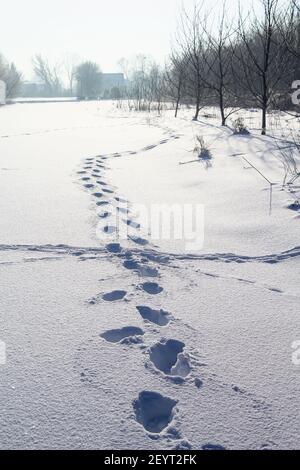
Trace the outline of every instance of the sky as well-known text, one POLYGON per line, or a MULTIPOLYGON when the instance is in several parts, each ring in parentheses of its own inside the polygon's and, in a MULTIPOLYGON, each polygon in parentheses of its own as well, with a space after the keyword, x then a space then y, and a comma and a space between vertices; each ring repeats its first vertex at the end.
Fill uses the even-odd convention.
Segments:
MULTIPOLYGON (((96 61, 100 66, 103 72, 115 72, 120 71, 117 64, 120 58, 132 56, 139 53, 150 55, 160 63, 163 63, 170 50, 171 39, 176 30, 178 19, 183 2, 188 10, 194 4, 194 0, 8 0, 0 0, 1 25, 0 30, 0 51, 9 61, 13 61, 22 72, 26 79, 33 79, 32 64, 32 58, 35 54, 39 53, 48 58, 51 64, 63 61, 65 57, 96 61)), ((238 0, 227 0, 228 15, 234 15, 238 7, 238 0)), ((258 0, 243 0, 242 4, 244 9, 260 1, 258 0)), ((215 0, 213 3, 216 13, 221 10, 223 0, 215 0)), ((204 0, 206 4, 205 9, 211 10, 212 1, 204 0)))

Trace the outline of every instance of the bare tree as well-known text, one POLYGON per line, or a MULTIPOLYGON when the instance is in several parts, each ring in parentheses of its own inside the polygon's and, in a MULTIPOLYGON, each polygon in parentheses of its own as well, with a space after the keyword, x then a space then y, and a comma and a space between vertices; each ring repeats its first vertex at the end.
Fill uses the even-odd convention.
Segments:
POLYGON ((155 63, 153 63, 149 71, 147 78, 147 82, 146 95, 145 97, 148 101, 148 106, 149 112, 151 109, 151 105, 153 102, 159 114, 161 113, 163 96, 164 96, 165 82, 165 78, 163 73, 159 66, 155 63))
POLYGON ((127 96, 128 104, 129 108, 138 111, 150 111, 155 108, 160 113, 162 109, 163 100, 166 94, 166 88, 165 84, 166 80, 164 72, 160 66, 150 57, 139 53, 130 60, 124 59, 124 58, 119 61, 119 65, 126 77, 127 81, 127 87, 121 91, 123 97, 127 96))
POLYGON ((173 99, 175 103, 175 119, 178 115, 179 108, 184 92, 185 83, 187 70, 187 65, 185 60, 179 55, 174 51, 173 51, 170 57, 170 64, 166 68, 165 77, 167 89, 167 95, 173 99))
POLYGON ((202 23, 203 21, 203 15, 200 7, 195 6, 192 14, 190 15, 183 9, 180 20, 179 32, 178 33, 176 39, 179 55, 183 58, 187 65, 186 84, 186 88, 187 92, 194 101, 195 99, 195 109, 194 120, 197 120, 201 109, 204 105, 205 84, 203 80, 205 64, 203 57, 205 52, 202 23))
POLYGON ((202 23, 203 33, 205 40, 205 52, 202 57, 205 63, 202 79, 206 86, 211 91, 211 96, 218 104, 221 116, 221 125, 225 126, 228 117, 237 111, 237 102, 234 91, 234 81, 232 75, 232 67, 234 52, 234 46, 236 35, 236 28, 234 28, 232 22, 228 22, 226 14, 226 1, 224 1, 221 15, 216 32, 210 32, 206 23, 202 23))
POLYGON ((73 54, 67 53, 63 59, 63 66, 65 73, 68 85, 68 89, 70 96, 73 96, 75 90, 74 89, 74 85, 76 80, 77 68, 80 61, 79 56, 75 54, 73 54))
POLYGON ((37 76, 42 82, 44 86, 45 93, 49 96, 58 96, 61 94, 63 86, 62 87, 62 82, 60 74, 60 65, 50 66, 48 61, 38 54, 33 59, 34 72, 37 76))
POLYGON ((149 109, 149 101, 152 101, 152 97, 149 92, 149 74, 152 66, 152 62, 150 58, 144 55, 139 55, 135 56, 133 63, 129 66, 128 70, 130 82, 129 92, 129 96, 134 102, 134 108, 139 111, 149 109))
POLYGON ((125 79, 127 80, 129 79, 130 71, 130 67, 129 60, 124 57, 123 57, 119 59, 117 64, 121 72, 123 72, 125 79))
POLYGON ((234 68, 235 78, 239 83, 247 104, 252 103, 261 109, 262 113, 262 134, 265 135, 267 128, 267 112, 271 104, 275 103, 281 85, 284 81, 284 77, 289 73, 289 67, 290 57, 284 44, 280 41, 278 25, 282 13, 278 5, 278 0, 260 0, 263 7, 263 17, 254 17, 249 25, 249 19, 245 20, 240 14, 239 25, 239 34, 240 40, 235 49, 235 57, 237 61, 234 68))
POLYGON ((280 21, 276 22, 280 33, 280 39, 284 44, 291 57, 291 63, 289 69, 289 73, 287 76, 286 85, 287 91, 285 95, 286 99, 281 107, 282 110, 299 119, 300 116, 298 108, 291 107, 291 101, 288 92, 294 81, 298 80, 300 77, 300 8, 299 3, 295 0, 291 0, 281 17, 280 21))
POLYGON ((291 0, 287 6, 285 12, 281 16, 281 20, 276 22, 281 34, 281 40, 283 40, 288 50, 296 59, 300 59, 300 9, 299 5, 296 0, 291 0))

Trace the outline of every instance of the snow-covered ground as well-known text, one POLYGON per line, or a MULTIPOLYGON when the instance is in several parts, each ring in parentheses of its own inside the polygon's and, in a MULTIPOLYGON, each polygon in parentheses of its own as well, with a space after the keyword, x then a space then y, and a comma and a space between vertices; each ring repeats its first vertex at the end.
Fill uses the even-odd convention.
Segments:
MULTIPOLYGON (((253 130, 250 136, 235 136, 229 128, 220 128, 217 118, 201 116, 198 123, 192 122, 192 110, 182 110, 176 120, 172 111, 165 111, 161 117, 121 110, 109 102, 17 104, 0 109, 0 340, 6 344, 6 364, 0 365, 0 442, 3 449, 47 449, 60 448, 83 449, 200 449, 204 448, 249 449, 299 448, 300 369, 293 361, 292 343, 300 340, 299 299, 299 212, 288 208, 298 196, 282 190, 283 172, 276 141, 253 130), (196 228, 201 236, 204 227, 204 243, 188 249, 185 240, 153 239, 141 214, 141 206, 150 211, 152 206, 203 207, 204 223, 196 228), (187 163, 195 158, 192 152, 197 134, 204 136, 213 156, 208 168, 200 162, 187 163), (115 240, 116 223, 128 228, 130 239, 115 240), (273 183, 271 205, 269 183, 243 159, 242 155, 273 183)), ((256 112, 245 116, 255 126, 256 112)))

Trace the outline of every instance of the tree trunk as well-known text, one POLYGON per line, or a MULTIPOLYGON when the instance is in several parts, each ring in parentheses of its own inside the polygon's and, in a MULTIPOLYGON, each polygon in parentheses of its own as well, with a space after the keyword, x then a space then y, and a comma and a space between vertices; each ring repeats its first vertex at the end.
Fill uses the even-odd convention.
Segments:
POLYGON ((199 120, 198 119, 199 113, 201 108, 200 101, 200 96, 198 95, 196 99, 196 106, 195 115, 193 119, 195 121, 199 120))
POLYGON ((266 136, 267 120, 267 115, 268 101, 267 92, 268 88, 267 83, 267 77, 266 72, 264 72, 262 84, 263 86, 262 106, 262 130, 261 134, 266 136))
POLYGON ((223 90, 222 87, 219 91, 219 103, 221 116, 222 120, 222 124, 220 125, 225 126, 226 124, 226 118, 224 108, 223 90))
POLYGON ((266 135, 267 119, 267 107, 264 105, 262 109, 262 130, 261 134, 264 135, 266 135))
POLYGON ((180 96, 178 95, 176 103, 175 116, 176 119, 178 115, 178 113, 180 100, 180 96))
POLYGON ((181 98, 181 85, 179 85, 178 90, 176 104, 175 114, 175 118, 177 118, 178 114, 178 111, 181 98))
POLYGON ((195 115, 193 119, 195 121, 199 120, 198 119, 199 114, 200 110, 200 106, 197 102, 196 107, 195 115))
POLYGON ((221 123, 222 126, 226 126, 226 118, 224 110, 222 98, 220 101, 220 109, 222 121, 222 125, 221 123))

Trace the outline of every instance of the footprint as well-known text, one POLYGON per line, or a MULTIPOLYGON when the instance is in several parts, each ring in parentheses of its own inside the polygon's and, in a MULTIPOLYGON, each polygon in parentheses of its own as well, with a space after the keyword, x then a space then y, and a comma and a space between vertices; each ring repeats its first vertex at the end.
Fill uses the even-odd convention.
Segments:
POLYGON ((123 265, 126 269, 131 270, 136 270, 140 268, 138 267, 140 267, 138 262, 134 260, 127 260, 125 261, 124 261, 123 265))
POLYGON ((185 346, 185 344, 179 341, 171 339, 167 341, 163 340, 150 348, 149 353, 150 359, 157 369, 168 375, 178 376, 183 378, 187 376, 190 372, 190 368, 188 358, 182 354, 185 346))
POLYGON ((194 383, 196 387, 200 389, 200 387, 201 389, 203 385, 203 381, 199 378, 195 378, 194 383))
POLYGON ((142 284, 141 283, 141 288, 146 292, 149 294, 154 295, 160 294, 163 290, 164 289, 157 284, 157 283, 150 282, 146 282, 142 284))
POLYGON ((147 146, 142 149, 143 151, 147 151, 155 148, 157 146, 155 145, 151 145, 147 146))
POLYGON ((93 196, 97 198, 99 198, 103 197, 103 194, 101 193, 93 193, 93 196))
POLYGON ((129 270, 134 270, 138 272, 138 274, 142 277, 150 277, 154 278, 159 276, 159 271, 155 268, 149 267, 139 263, 138 261, 128 259, 130 260, 125 260, 123 264, 124 268, 125 268, 129 270))
POLYGON ((101 298, 105 301, 109 301, 109 302, 121 300, 126 296, 127 292, 122 290, 118 290, 108 293, 104 294, 101 298))
POLYGON ((202 450, 207 451, 209 451, 214 450, 212 451, 218 450, 216 451, 226 450, 223 446, 215 444, 211 444, 210 443, 206 444, 202 446, 202 450))
POLYGON ((97 215, 99 215, 99 218, 103 219, 107 218, 112 214, 109 212, 102 212, 102 213, 97 215))
POLYGON ((267 289, 272 292, 277 293, 283 294, 284 293, 281 289, 277 288, 274 288, 272 287, 267 289))
POLYGON ((129 239, 135 243, 142 246, 146 246, 148 243, 149 245, 149 241, 140 237, 134 236, 129 236, 129 239))
POLYGON ((94 188, 94 185, 92 184, 86 184, 83 186, 87 189, 91 189, 94 188))
POLYGON ((115 200, 118 202, 123 203, 127 203, 128 201, 120 197, 115 197, 115 200))
POLYGON ((127 220, 123 220, 123 222, 127 224, 129 227, 137 229, 140 229, 141 225, 140 224, 133 221, 129 219, 127 220))
POLYGON ((121 245, 118 243, 109 243, 111 244, 107 244, 106 247, 107 251, 111 253, 120 253, 122 250, 121 245))
POLYGON ((110 194, 113 194, 115 192, 113 190, 105 189, 103 189, 103 192, 110 194))
POLYGON ((159 310, 155 310, 145 306, 138 306, 136 307, 143 319, 151 322, 157 325, 162 326, 166 326, 170 321, 170 314, 167 312, 161 309, 159 310))
POLYGON ((97 181, 98 184, 103 186, 107 186, 107 183, 106 183, 102 181, 97 180, 99 181, 97 181))
POLYGON ((133 401, 133 408, 135 412, 137 422, 141 424, 147 432, 158 434, 170 424, 174 416, 174 407, 178 404, 175 400, 165 397, 158 393, 149 391, 142 391, 137 399, 133 401))
POLYGON ((105 226, 102 230, 104 233, 111 234, 115 233, 117 230, 118 229, 114 226, 105 226))
POLYGON ((99 336, 103 338, 107 341, 113 343, 117 343, 121 342, 125 339, 132 338, 139 336, 143 336, 145 332, 141 329, 137 327, 124 327, 124 328, 107 331, 99 336))
POLYGON ((293 211, 298 212, 300 209, 300 203, 297 201, 294 202, 287 206, 287 208, 293 211))
POLYGON ((97 206, 102 206, 109 205, 109 202, 107 201, 99 201, 98 203, 97 201, 97 206))
POLYGON ((82 181, 86 181, 84 182, 89 181, 92 179, 89 177, 84 177, 83 176, 82 181))
POLYGON ((130 210, 128 209, 117 207, 117 210, 122 213, 127 214, 129 214, 130 210))

